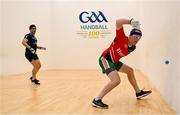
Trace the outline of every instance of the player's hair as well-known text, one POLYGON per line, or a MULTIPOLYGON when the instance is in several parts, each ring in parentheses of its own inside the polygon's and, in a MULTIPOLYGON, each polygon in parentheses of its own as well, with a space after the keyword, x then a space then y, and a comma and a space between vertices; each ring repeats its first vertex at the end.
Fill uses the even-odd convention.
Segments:
POLYGON ((36 27, 35 24, 31 24, 29 27, 29 30, 33 28, 34 27, 36 27))
POLYGON ((131 30, 130 35, 130 36, 133 35, 138 35, 142 36, 142 34, 141 30, 137 29, 135 29, 135 28, 131 30))

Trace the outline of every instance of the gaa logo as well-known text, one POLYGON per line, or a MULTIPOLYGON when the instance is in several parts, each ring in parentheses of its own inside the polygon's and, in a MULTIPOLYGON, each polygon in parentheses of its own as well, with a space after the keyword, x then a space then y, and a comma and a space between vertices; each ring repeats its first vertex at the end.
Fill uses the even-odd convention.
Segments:
POLYGON ((90 13, 85 11, 83 12, 81 12, 79 16, 79 20, 83 23, 91 22, 92 23, 99 22, 100 23, 104 21, 104 22, 108 22, 106 18, 102 12, 100 11, 99 11, 96 13, 92 11, 90 13))

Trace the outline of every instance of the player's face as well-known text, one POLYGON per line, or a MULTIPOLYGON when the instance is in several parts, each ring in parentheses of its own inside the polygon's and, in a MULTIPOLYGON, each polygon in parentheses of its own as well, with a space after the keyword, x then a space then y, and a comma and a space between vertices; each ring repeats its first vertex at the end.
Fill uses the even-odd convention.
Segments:
POLYGON ((136 45, 139 40, 140 40, 141 36, 137 35, 133 35, 129 36, 129 43, 132 43, 130 44, 136 45))
POLYGON ((31 33, 34 34, 36 33, 36 27, 32 27, 30 30, 31 33))

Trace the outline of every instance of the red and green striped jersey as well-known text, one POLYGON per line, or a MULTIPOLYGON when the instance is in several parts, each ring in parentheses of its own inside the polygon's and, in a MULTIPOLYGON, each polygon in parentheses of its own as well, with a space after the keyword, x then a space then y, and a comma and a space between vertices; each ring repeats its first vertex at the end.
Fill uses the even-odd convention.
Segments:
POLYGON ((128 49, 128 37, 125 35, 123 27, 121 29, 117 30, 116 31, 116 36, 114 40, 110 46, 110 47, 105 50, 102 55, 105 56, 106 56, 106 54, 110 53, 111 58, 114 63, 117 63, 120 59, 121 58, 129 54, 128 49))

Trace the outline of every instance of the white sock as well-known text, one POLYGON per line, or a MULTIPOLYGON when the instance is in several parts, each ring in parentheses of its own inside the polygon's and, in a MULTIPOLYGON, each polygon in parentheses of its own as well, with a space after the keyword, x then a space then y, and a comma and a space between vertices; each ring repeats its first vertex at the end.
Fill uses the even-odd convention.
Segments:
POLYGON ((96 97, 95 100, 96 101, 100 100, 101 98, 100 97, 96 97))
POLYGON ((141 91, 142 90, 137 90, 136 93, 140 93, 141 91))

